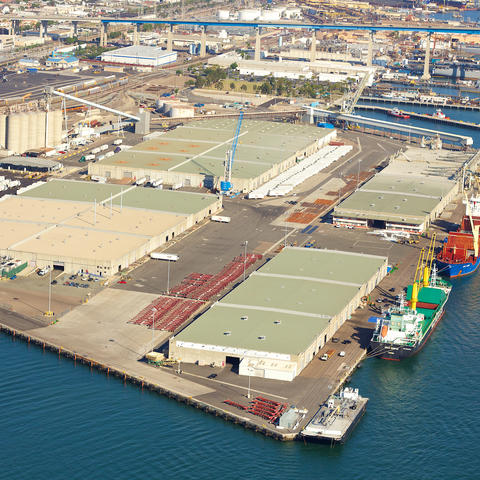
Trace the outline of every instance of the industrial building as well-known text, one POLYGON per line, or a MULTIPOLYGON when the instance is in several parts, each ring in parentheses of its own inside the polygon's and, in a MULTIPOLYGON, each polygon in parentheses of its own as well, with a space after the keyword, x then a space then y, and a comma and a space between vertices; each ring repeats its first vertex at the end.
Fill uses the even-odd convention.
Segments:
POLYGON ((132 65, 156 67, 175 62, 177 59, 177 52, 165 50, 159 47, 141 46, 131 46, 105 52, 101 54, 101 60, 105 62, 118 63, 132 65))
POLYGON ((24 189, 21 195, 1 197, 0 202, 0 254, 29 262, 31 267, 51 266, 69 273, 85 272, 108 277, 126 268, 131 264, 221 209, 221 200, 212 195, 170 191, 129 186, 101 184, 69 180, 52 180, 45 183, 39 182, 32 187, 24 189))
MULTIPOLYGON (((127 178, 132 179, 145 177, 149 180, 162 180, 164 184, 213 188, 219 188, 219 184, 223 179, 226 154, 231 146, 235 130, 237 119, 209 119, 182 126, 156 138, 142 143, 128 150, 89 165, 89 174, 115 179, 127 178)), ((246 193, 253 190, 317 151, 336 137, 335 130, 302 125, 252 120, 245 120, 242 125, 232 171, 233 190, 246 193)))
POLYGON ((228 363, 238 367, 239 374, 290 381, 298 375, 362 302, 362 297, 369 294, 387 273, 387 258, 378 256, 328 250, 287 247, 278 255, 255 272, 244 282, 223 298, 184 330, 169 340, 169 357, 183 362, 207 365, 224 366, 228 363))
POLYGON ((463 169, 472 158, 472 154, 439 150, 430 150, 414 147, 397 155, 386 168, 377 174, 334 209, 333 222, 338 225, 366 228, 370 227, 382 229, 406 231, 416 233, 423 232, 440 214, 458 192, 463 179, 462 174, 463 169))
POLYGON ((62 113, 60 110, 46 112, 44 111, 34 111, 22 113, 0 114, 0 149, 5 149, 12 153, 22 153, 30 149, 35 149, 47 147, 52 147, 60 144, 62 139, 62 126, 63 122, 62 113))
POLYGON ((60 162, 48 159, 35 157, 10 156, 8 157, 0 157, 0 169, 23 171, 38 172, 52 172, 60 170, 64 166, 60 162))

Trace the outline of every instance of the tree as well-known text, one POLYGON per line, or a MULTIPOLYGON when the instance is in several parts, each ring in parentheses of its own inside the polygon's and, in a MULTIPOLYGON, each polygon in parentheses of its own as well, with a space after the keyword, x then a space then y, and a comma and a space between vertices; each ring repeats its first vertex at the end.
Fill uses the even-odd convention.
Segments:
POLYGON ((235 62, 231 64, 229 68, 230 68, 230 70, 234 71, 238 69, 238 64, 235 62))
POLYGON ((245 92, 247 91, 247 85, 244 83, 243 83, 240 88, 241 88, 242 91, 245 92))
POLYGON ((229 84, 231 90, 234 90, 235 88, 235 83, 233 82, 231 82, 230 85, 229 84))
POLYGON ((222 90, 224 87, 223 81, 219 80, 221 81, 216 82, 215 84, 215 88, 219 90, 222 90))
POLYGON ((183 71, 178 69, 179 70, 175 70, 177 71, 175 72, 177 76, 181 76, 183 73, 183 71))

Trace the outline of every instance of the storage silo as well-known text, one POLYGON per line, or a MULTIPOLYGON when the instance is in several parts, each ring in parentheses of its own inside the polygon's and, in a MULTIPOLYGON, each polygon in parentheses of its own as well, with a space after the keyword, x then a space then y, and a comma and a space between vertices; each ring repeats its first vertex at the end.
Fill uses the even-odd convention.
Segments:
POLYGON ((220 9, 222 10, 218 10, 217 14, 217 18, 220 20, 229 20, 230 14, 229 10, 220 9))
POLYGON ((58 110, 47 112, 46 119, 46 123, 47 133, 46 131, 47 145, 49 147, 53 147, 61 143, 62 125, 62 111, 58 110))
POLYGON ((6 148, 16 153, 21 153, 20 150, 21 146, 20 141, 21 131, 20 116, 17 114, 10 114, 7 118, 7 131, 6 148))
POLYGON ((29 112, 27 115, 28 130, 28 134, 26 137, 26 150, 34 148, 38 148, 38 145, 36 143, 37 127, 37 123, 38 119, 35 112, 29 112))
POLYGON ((5 114, 0 114, 0 148, 6 148, 6 122, 7 118, 5 114))
POLYGON ((35 143, 36 147, 34 148, 40 148, 45 147, 45 132, 46 112, 42 111, 38 111, 37 113, 36 111, 37 123, 35 143))

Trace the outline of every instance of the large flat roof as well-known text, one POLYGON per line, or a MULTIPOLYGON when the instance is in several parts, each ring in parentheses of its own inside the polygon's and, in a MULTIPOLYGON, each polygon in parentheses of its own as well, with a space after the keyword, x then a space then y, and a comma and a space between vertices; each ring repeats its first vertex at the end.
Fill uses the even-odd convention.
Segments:
POLYGON ((104 184, 93 182, 54 179, 24 192, 20 196, 25 197, 59 199, 81 202, 98 203, 105 202, 109 204, 111 195, 113 205, 152 210, 181 214, 191 214, 204 209, 218 200, 215 195, 157 189, 127 185, 104 184))
POLYGON ((456 183, 454 177, 465 162, 471 158, 472 154, 459 153, 451 155, 441 151, 429 151, 415 147, 403 152, 384 169, 376 175, 334 209, 334 215, 338 217, 345 217, 399 222, 417 225, 421 225, 445 196, 455 187, 456 183))
POLYGON ((314 338, 322 333, 332 317, 340 313, 356 295, 361 287, 387 262, 385 257, 328 250, 288 247, 258 270, 176 337, 177 341, 287 354, 299 354, 313 342, 314 338))
MULTIPOLYGON (((103 165, 122 166, 127 170, 131 168, 210 175, 217 177, 223 176, 226 153, 230 148, 233 140, 237 119, 208 119, 180 127, 154 139, 139 144, 128 150, 104 159, 99 162, 103 165)), ((245 120, 242 125, 232 172, 232 177, 243 178, 254 178, 312 144, 329 133, 329 130, 310 126, 255 120, 245 120)))

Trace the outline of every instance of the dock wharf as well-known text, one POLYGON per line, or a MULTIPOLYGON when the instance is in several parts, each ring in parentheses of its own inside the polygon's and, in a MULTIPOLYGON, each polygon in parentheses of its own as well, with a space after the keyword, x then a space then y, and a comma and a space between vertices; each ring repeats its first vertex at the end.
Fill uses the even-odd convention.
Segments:
MULTIPOLYGON (((444 119, 435 117, 431 115, 429 115, 408 111, 403 111, 413 118, 421 119, 443 124, 457 126, 464 128, 480 129, 480 124, 458 120, 455 120, 447 118, 444 119)), ((387 113, 391 108, 369 105, 357 105, 356 108, 362 110, 377 111, 387 113)))
POLYGON ((422 101, 414 99, 390 98, 386 98, 374 96, 367 96, 361 95, 358 101, 373 102, 380 102, 388 104, 393 104, 413 105, 427 107, 438 107, 449 108, 472 111, 480 111, 480 105, 471 105, 460 103, 433 102, 431 101, 422 101))

